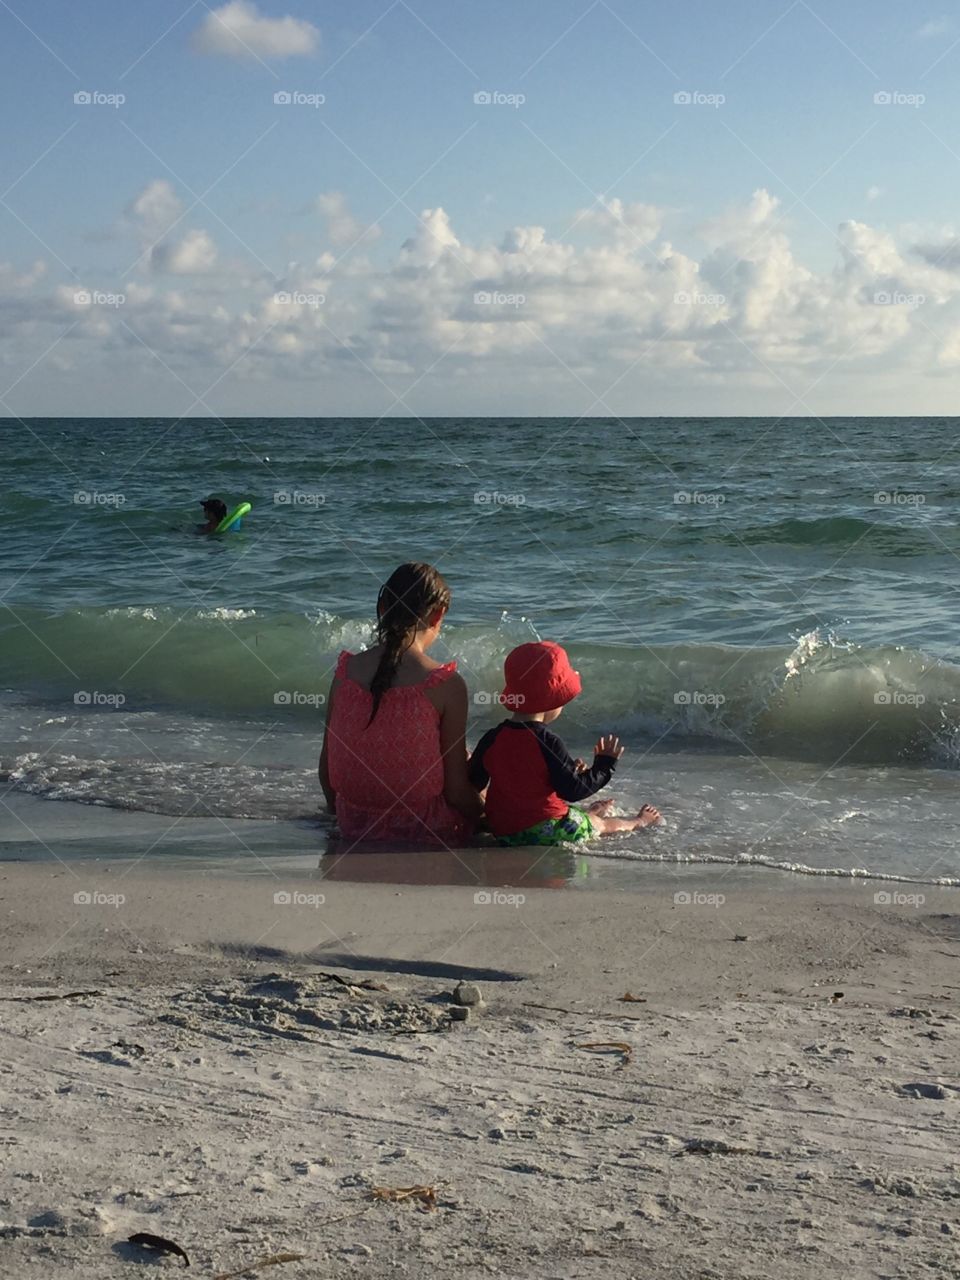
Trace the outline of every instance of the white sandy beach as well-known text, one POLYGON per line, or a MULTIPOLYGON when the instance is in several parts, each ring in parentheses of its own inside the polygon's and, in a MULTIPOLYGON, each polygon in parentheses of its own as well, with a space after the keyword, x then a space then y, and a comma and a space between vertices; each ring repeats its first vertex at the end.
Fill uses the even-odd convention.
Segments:
POLYGON ((723 906, 676 904, 667 881, 641 893, 531 891, 522 905, 474 902, 473 890, 285 879, 152 873, 82 863, 1 868, 0 1272, 30 1280, 61 1273, 94 1278, 184 1267, 183 1260, 125 1243, 137 1231, 177 1241, 200 1276, 230 1273, 277 1254, 303 1254, 266 1270, 272 1276, 429 1276, 904 1277, 957 1274, 960 1190, 958 1040, 960 924, 952 891, 929 891, 923 907, 874 904, 875 884, 799 886, 740 893, 726 880, 723 906), (486 1003, 464 1023, 449 1023, 450 993, 459 977, 479 983, 486 1003), (372 1188, 435 1187, 436 1205, 376 1200, 372 1188), (323 894, 323 905, 274 903, 273 893, 323 894))

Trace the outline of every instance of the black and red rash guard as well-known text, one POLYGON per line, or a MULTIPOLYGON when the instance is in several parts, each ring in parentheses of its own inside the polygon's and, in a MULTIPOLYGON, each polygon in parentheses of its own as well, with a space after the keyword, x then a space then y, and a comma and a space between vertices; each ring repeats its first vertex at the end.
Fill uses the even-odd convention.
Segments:
POLYGON ((486 801, 486 816, 491 831, 497 836, 512 835, 546 820, 565 817, 570 803, 586 799, 608 784, 617 763, 613 756, 596 756, 592 768, 579 771, 561 740, 540 722, 506 720, 483 735, 469 762, 469 780, 479 791, 490 783, 486 801))

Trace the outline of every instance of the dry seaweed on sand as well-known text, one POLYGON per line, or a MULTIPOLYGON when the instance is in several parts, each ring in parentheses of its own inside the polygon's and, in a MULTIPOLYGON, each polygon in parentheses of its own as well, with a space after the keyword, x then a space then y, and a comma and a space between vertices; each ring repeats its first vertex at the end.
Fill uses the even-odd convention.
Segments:
POLYGON ((732 1145, 720 1139, 693 1139, 685 1144, 681 1150, 675 1153, 674 1158, 691 1155, 757 1155, 756 1151, 746 1147, 732 1145))
POLYGON ((88 991, 74 991, 43 994, 38 995, 10 996, 0 997, 4 1002, 16 1002, 21 1003, 63 1000, 78 998, 103 996, 103 992, 99 990, 92 990, 88 991))
POLYGON ((326 971, 320 971, 312 975, 320 980, 333 982, 344 987, 381 992, 389 992, 389 987, 372 979, 348 979, 338 974, 326 971))
POLYGON ((400 1202, 410 1200, 417 1200, 425 1209, 432 1210, 437 1207, 437 1187, 428 1185, 416 1185, 412 1186, 396 1188, 383 1186, 373 1186, 370 1190, 370 1195, 374 1200, 382 1202, 400 1202))
POLYGON ((265 1268, 305 1259, 307 1255, 299 1253, 287 1252, 283 1252, 274 1254, 234 1271, 217 1273, 212 1280, 235 1280, 248 1274, 265 1268))
POLYGON ((131 1235, 128 1239, 128 1243, 160 1252, 172 1254, 182 1258, 186 1266, 190 1267, 190 1261, 187 1254, 180 1245, 166 1238, 150 1233, 141 1232, 131 1235))
POLYGON ((637 996, 628 991, 620 998, 620 1002, 639 1003, 643 1003, 647 1002, 647 997, 637 996))
POLYGON ((632 1046, 626 1042, 610 1041, 608 1042, 583 1042, 575 1044, 576 1048, 597 1052, 618 1052, 621 1056, 621 1067, 625 1067, 632 1061, 633 1051, 632 1046))

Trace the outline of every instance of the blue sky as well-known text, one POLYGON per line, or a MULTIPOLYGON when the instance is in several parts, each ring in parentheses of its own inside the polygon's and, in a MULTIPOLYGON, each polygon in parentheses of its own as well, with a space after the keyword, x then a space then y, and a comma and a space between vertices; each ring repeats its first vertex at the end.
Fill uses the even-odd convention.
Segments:
POLYGON ((419 0, 341 5, 290 2, 27 4, 15 0, 0 12, 0 93, 8 125, 3 137, 3 412, 111 414, 198 412, 475 413, 810 412, 950 412, 960 348, 960 270, 952 240, 960 171, 960 22, 944 7, 870 3, 686 3, 664 6, 566 0, 471 5, 419 0), (322 106, 274 103, 280 92, 323 96, 322 106), (123 95, 122 104, 74 102, 76 92, 123 95), (508 300, 474 309, 478 292, 508 300), (122 300, 73 303, 73 295, 122 300), (477 104, 480 91, 507 99, 477 104))

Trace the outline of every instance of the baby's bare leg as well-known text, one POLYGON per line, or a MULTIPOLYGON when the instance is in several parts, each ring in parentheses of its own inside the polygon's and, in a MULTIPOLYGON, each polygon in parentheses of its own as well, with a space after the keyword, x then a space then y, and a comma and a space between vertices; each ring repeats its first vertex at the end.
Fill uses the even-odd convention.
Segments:
POLYGON ((614 804, 614 800, 610 797, 594 802, 586 807, 586 811, 591 817, 595 815, 605 817, 608 815, 614 804))
POLYGON ((592 808, 589 812, 589 817, 595 833, 601 835, 629 832, 658 823, 662 820, 660 812, 654 807, 650 805, 644 805, 635 818, 623 818, 609 817, 596 813, 592 808))

